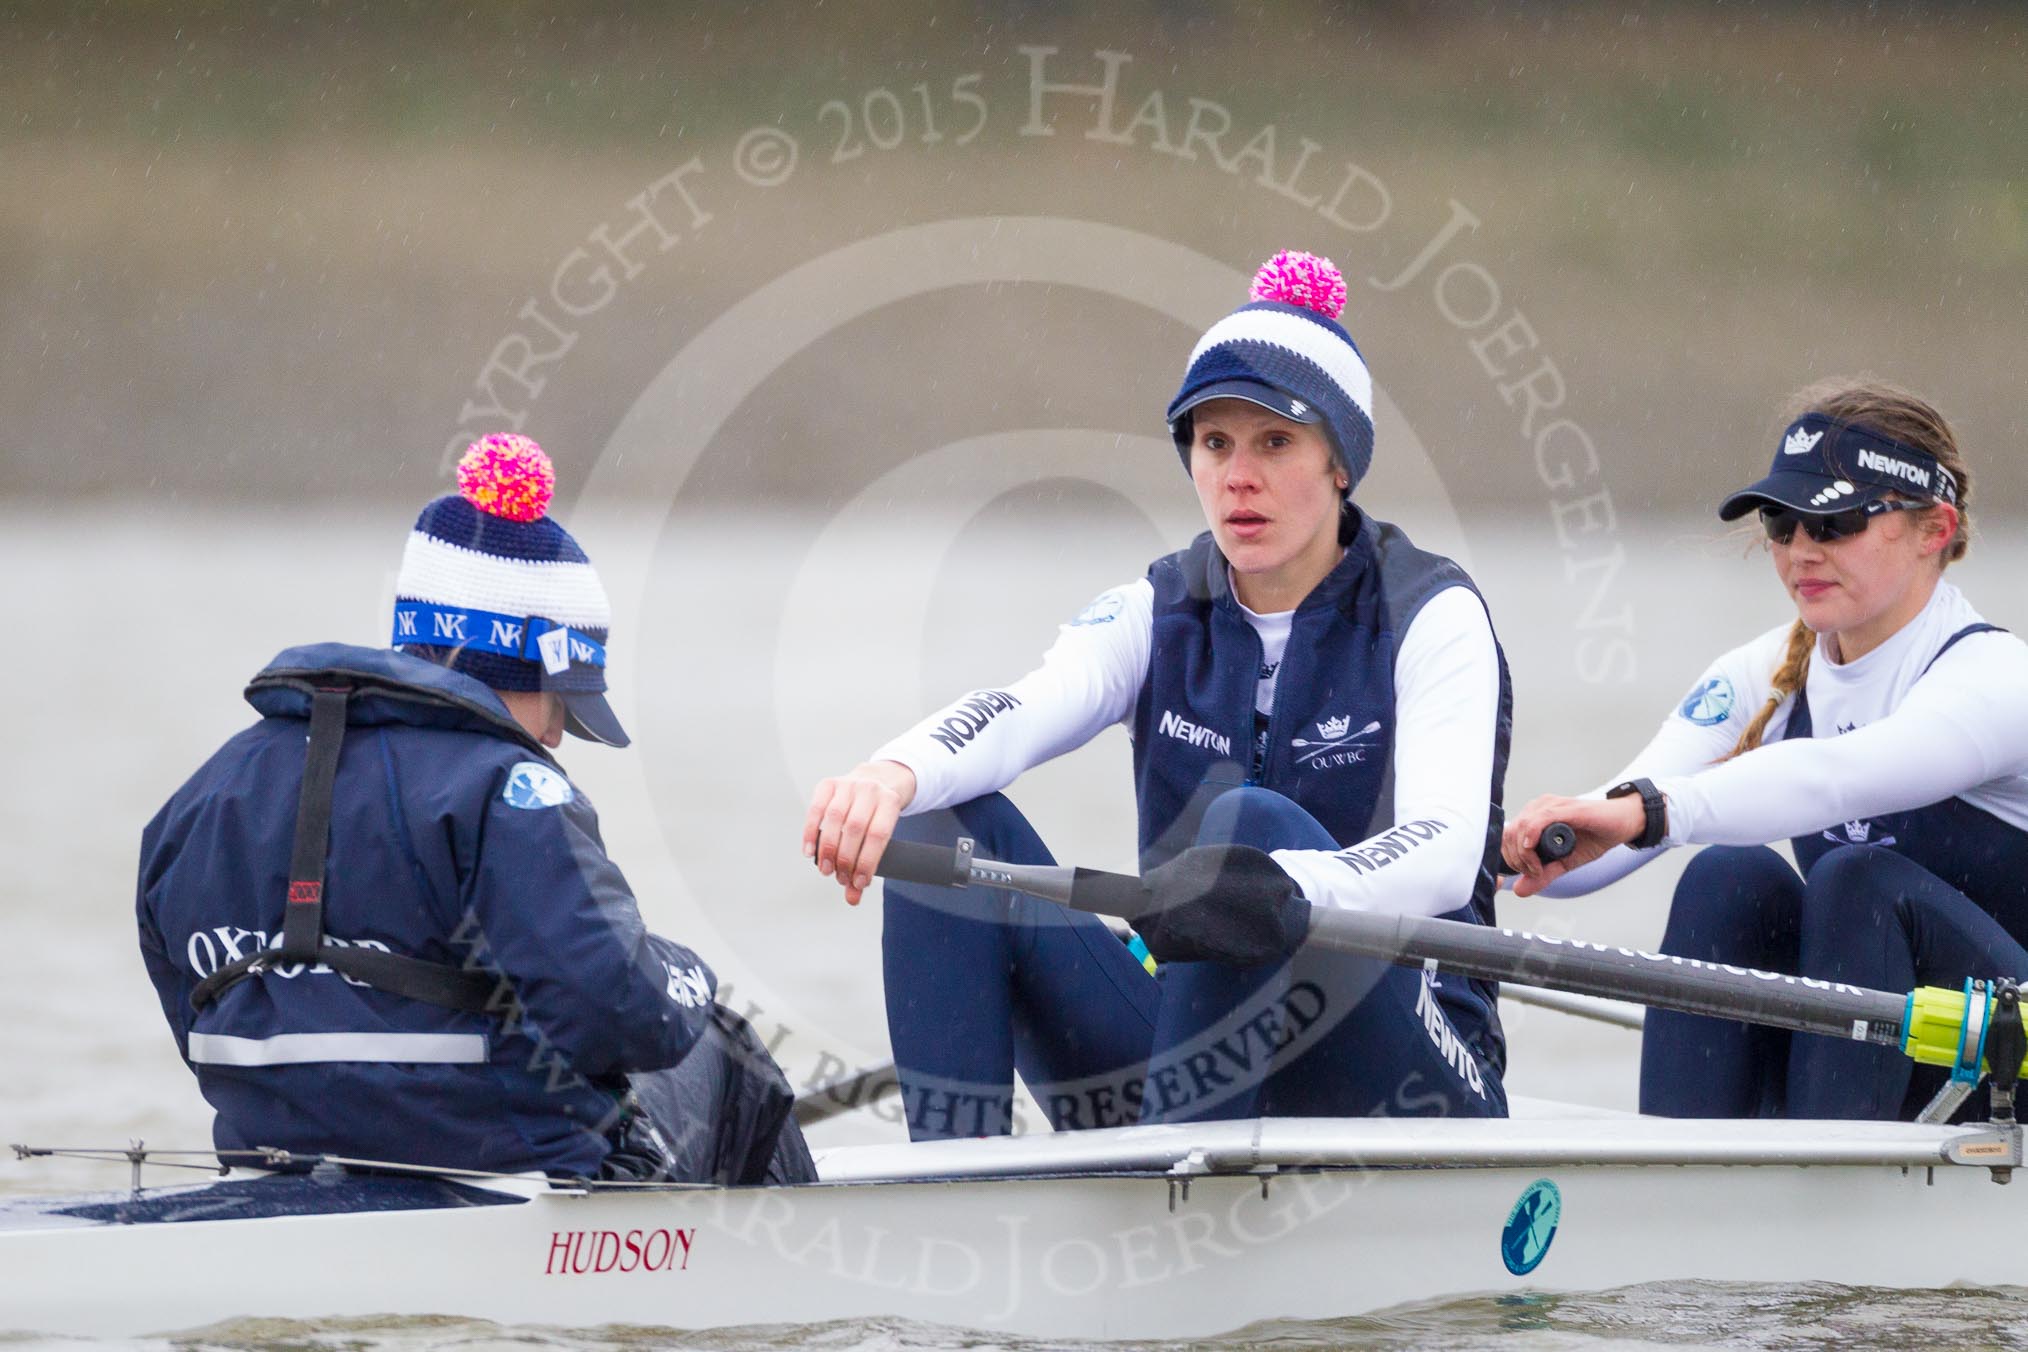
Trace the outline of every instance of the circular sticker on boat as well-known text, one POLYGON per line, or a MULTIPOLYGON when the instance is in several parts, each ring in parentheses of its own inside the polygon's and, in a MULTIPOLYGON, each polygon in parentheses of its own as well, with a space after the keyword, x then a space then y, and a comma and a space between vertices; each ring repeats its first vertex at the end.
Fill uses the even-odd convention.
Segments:
POLYGON ((512 807, 531 810, 563 805, 570 802, 574 796, 572 786, 566 777, 553 768, 540 762, 522 761, 512 768, 502 794, 503 799, 512 807))
POLYGON ((1552 1180, 1537 1179, 1525 1189, 1509 1213, 1501 1238, 1501 1254, 1508 1271, 1517 1276, 1530 1274, 1545 1257, 1558 1227, 1561 1206, 1560 1191, 1552 1180))

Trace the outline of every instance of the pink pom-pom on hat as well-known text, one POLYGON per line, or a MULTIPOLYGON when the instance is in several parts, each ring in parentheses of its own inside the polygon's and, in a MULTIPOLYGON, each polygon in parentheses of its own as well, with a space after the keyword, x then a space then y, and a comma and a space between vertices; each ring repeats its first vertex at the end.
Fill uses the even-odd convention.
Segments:
POLYGON ((1260 268, 1253 281, 1250 294, 1252 300, 1280 302, 1306 308, 1333 320, 1341 318, 1349 294, 1340 271, 1329 259, 1301 251, 1284 250, 1277 253, 1260 268))
POLYGON ((461 496, 484 513, 524 524, 544 517, 555 490, 556 477, 551 460, 533 439, 513 433, 495 433, 473 442, 457 465, 457 480, 461 496))

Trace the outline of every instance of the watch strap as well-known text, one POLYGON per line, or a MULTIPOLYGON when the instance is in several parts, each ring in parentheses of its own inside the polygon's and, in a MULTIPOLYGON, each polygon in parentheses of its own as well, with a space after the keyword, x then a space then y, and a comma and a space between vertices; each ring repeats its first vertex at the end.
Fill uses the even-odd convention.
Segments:
POLYGON ((1608 789, 1605 796, 1609 799, 1637 795, 1641 798, 1644 815, 1644 828, 1639 837, 1629 842, 1630 848, 1649 849, 1659 846, 1665 837, 1667 828, 1666 803, 1665 797, 1650 779, 1638 778, 1623 782, 1608 789))

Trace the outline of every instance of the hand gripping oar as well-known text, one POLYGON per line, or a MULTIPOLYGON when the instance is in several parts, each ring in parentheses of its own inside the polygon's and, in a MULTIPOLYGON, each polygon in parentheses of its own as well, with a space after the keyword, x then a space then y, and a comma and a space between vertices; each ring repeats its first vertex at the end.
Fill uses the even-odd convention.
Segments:
MULTIPOLYGON (((1975 1084, 1989 1058, 2002 1068, 1994 1078, 1995 1120, 2012 1121, 2012 1089, 2028 1056, 2014 983, 1970 980, 1962 991, 1931 987, 1898 993, 1576 940, 1429 917, 1311 908, 1307 945, 1487 979, 1641 1003, 1653 1007, 1895 1047, 1919 1062, 1951 1068, 1954 1079, 1975 1084)), ((891 841, 876 871, 885 877, 931 885, 1001 887, 1097 914, 1135 918, 1152 908, 1152 897, 1137 877, 1068 866, 1008 864, 976 857, 969 839, 950 848, 891 841)), ((1568 851, 1567 836, 1549 841, 1553 828, 1543 834, 1555 858, 1568 851)))

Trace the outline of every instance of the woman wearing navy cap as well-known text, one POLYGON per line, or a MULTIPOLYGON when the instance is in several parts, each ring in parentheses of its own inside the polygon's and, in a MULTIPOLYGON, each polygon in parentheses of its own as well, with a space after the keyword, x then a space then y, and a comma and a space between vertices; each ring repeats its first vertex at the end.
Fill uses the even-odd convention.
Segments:
MULTIPOLYGON (((1878 382, 1831 381, 1803 390, 1766 477, 1725 499, 1722 520, 1758 510, 1778 577, 1798 608, 1796 620, 1718 658, 1603 798, 1538 798, 1506 827, 1507 856, 1528 864, 1517 893, 1581 894, 1614 881, 1671 845, 1707 843, 1678 882, 1662 947, 1669 953, 1890 990, 1959 985, 1968 977, 2028 977, 2028 644, 1986 622, 1942 572, 1968 550, 1970 476, 1947 422, 1922 399, 1878 382), (1562 864, 1540 865, 1530 848, 1544 825, 1560 817, 1579 828, 1579 848, 1562 864), (1789 837, 1800 872, 1762 842, 1789 837)), ((1666 1116, 1914 1117, 1942 1080, 1885 1047, 1652 1011, 1643 1038, 1641 1109, 1666 1116)))
POLYGON ((1049 852, 1002 790, 1025 769, 1075 748, 1116 722, 1131 729, 1141 857, 1155 907, 1135 924, 1161 967, 1154 974, 1098 920, 1004 891, 885 885, 884 966, 889 1024, 912 1137, 994 1134, 1010 1129, 1016 1068, 1059 1129, 1259 1115, 1504 1115, 1504 1050, 1490 985, 1298 949, 1312 904, 1491 919, 1509 714, 1507 675, 1484 605, 1461 570, 1354 507, 1350 494, 1372 459, 1371 379, 1357 347, 1337 321, 1346 288, 1327 260, 1283 253, 1261 270, 1250 303, 1214 325, 1197 344, 1167 418, 1209 530, 1136 581, 1103 593, 1065 627, 1037 670, 1003 688, 973 691, 814 790, 802 848, 857 901, 891 836, 946 845, 963 835, 996 860, 1048 863, 1049 852))

